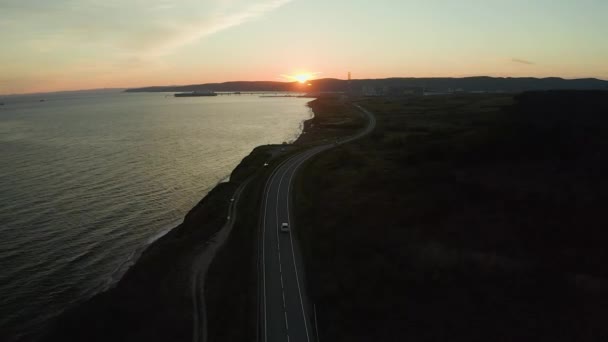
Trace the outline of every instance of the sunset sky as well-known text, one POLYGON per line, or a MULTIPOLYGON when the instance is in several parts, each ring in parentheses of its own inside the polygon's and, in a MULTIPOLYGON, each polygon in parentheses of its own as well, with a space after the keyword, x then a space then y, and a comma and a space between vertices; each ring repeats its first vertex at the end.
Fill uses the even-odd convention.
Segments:
POLYGON ((479 75, 502 76, 558 76, 568 78, 594 77, 608 79, 608 0, 598 0, 290 0, 0 0, 0 94, 77 89, 219 82, 235 80, 288 80, 287 75, 311 73, 320 78, 328 77, 345 78, 349 70, 357 78, 451 76, 456 77, 479 75))

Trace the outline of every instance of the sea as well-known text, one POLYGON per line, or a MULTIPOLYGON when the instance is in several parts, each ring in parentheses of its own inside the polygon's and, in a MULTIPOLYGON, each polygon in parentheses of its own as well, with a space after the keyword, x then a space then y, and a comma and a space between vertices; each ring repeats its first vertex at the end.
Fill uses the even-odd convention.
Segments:
POLYGON ((127 93, 117 90, 0 97, 0 167, 0 341, 10 342, 31 340, 62 311, 114 285, 148 245, 179 224, 187 212, 217 184, 228 179, 230 173, 255 146, 294 141, 302 131, 303 121, 312 117, 306 99, 293 97, 261 97, 257 94, 204 97, 176 98, 166 93, 127 93))

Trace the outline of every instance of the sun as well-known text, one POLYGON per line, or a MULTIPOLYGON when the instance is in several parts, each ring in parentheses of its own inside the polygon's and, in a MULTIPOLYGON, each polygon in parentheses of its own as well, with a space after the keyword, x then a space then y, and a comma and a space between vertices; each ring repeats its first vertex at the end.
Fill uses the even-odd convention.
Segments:
POLYGON ((299 73, 289 74, 284 74, 280 75, 283 79, 297 82, 301 84, 309 84, 309 82, 317 77, 320 73, 318 72, 303 72, 299 73))
POLYGON ((298 82, 302 84, 307 83, 312 77, 312 75, 307 73, 303 74, 298 74, 293 76, 294 79, 298 82))

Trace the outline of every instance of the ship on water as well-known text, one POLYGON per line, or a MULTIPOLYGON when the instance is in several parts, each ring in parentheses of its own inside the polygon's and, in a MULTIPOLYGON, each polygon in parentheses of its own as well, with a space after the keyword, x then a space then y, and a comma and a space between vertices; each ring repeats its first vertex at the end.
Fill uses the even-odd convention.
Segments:
POLYGON ((192 97, 211 96, 217 96, 217 93, 216 93, 212 91, 192 91, 194 92, 178 93, 174 94, 175 97, 192 97))

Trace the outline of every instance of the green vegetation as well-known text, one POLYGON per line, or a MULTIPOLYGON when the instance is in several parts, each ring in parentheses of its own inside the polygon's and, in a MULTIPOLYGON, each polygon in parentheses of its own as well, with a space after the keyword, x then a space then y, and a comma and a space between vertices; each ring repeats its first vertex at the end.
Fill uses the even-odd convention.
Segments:
POLYGON ((360 112, 346 101, 346 99, 338 96, 327 96, 312 101, 308 104, 315 114, 313 118, 304 122, 304 133, 300 136, 296 142, 297 145, 323 144, 336 139, 351 135, 365 126, 365 122, 360 112))
POLYGON ((369 137, 326 152, 307 164, 297 180, 296 202, 299 237, 303 244, 310 301, 316 303, 321 341, 599 341, 608 338, 608 274, 606 270, 608 235, 604 210, 608 188, 608 95, 600 92, 549 92, 512 95, 457 95, 400 99, 382 98, 362 99, 361 104, 377 114, 378 127, 369 137))

